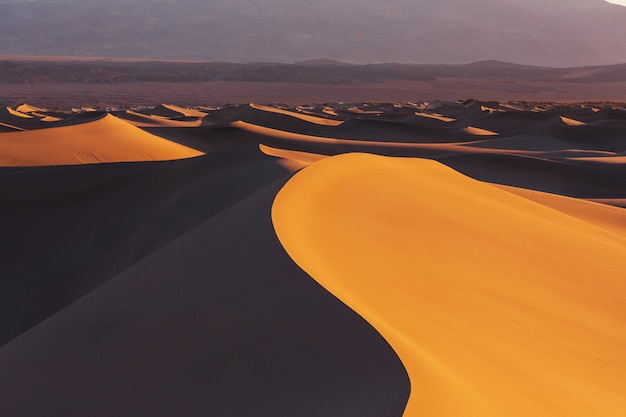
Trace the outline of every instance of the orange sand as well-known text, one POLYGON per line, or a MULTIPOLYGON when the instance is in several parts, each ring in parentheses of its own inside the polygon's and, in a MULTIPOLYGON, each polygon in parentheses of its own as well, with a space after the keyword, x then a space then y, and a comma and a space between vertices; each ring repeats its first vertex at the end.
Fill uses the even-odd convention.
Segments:
POLYGON ((466 127, 468 128, 461 129, 465 132, 473 135, 482 136, 493 136, 498 135, 498 133, 488 130, 470 126, 466 127))
MULTIPOLYGON (((291 257, 312 277, 374 325, 395 349, 408 370, 412 386, 405 416, 532 417, 620 417, 626 414, 626 279, 626 236, 621 228, 577 218, 577 208, 567 199, 558 202, 559 210, 469 178, 437 162, 412 158, 392 158, 361 154, 347 154, 318 161, 300 171, 280 191, 274 203, 272 216, 278 237, 291 257)), ((605 216, 604 207, 591 204, 582 210, 591 218, 605 216)))
POLYGON ((294 112, 273 107, 250 103, 250 107, 255 109, 289 116, 312 123, 321 125, 330 126, 338 126, 342 124, 342 121, 335 120, 294 112))
POLYGON ((560 116, 562 122, 570 126, 576 126, 585 125, 586 123, 576 120, 562 116, 560 116))
POLYGON ((95 121, 72 126, 0 134, 0 166, 70 165, 107 162, 119 162, 169 160, 187 158, 202 155, 201 152, 147 133, 111 115, 107 115, 95 121))
POLYGON ((294 168, 299 169, 303 167, 326 157, 326 155, 298 151, 286 150, 272 147, 260 144, 259 147, 264 154, 280 158, 284 160, 283 165, 291 169, 294 168))
POLYGON ((452 122, 456 120, 456 119, 448 117, 446 117, 440 114, 436 113, 431 114, 427 113, 419 112, 415 112, 415 115, 422 117, 430 118, 438 120, 445 122, 452 122))

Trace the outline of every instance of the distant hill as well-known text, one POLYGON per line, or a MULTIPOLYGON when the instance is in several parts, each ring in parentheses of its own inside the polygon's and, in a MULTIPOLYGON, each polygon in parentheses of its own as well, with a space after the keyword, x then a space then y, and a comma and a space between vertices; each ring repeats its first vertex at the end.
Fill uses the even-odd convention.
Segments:
POLYGON ((249 62, 301 62, 320 58, 355 63, 399 62, 404 63, 465 63, 490 59, 528 64, 559 67, 607 64, 626 62, 626 7, 614 5, 601 0, 396 0, 392 3, 372 0, 208 0, 107 0, 0 0, 0 53, 11 54, 123 57, 249 62))
POLYGON ((296 64, 274 63, 177 62, 155 61, 97 60, 55 60, 51 57, 44 60, 32 59, 21 59, 15 56, 8 57, 0 55, 0 84, 34 84, 69 83, 114 84, 136 82, 190 83, 212 81, 221 81, 342 85, 396 81, 434 81, 440 79, 485 80, 502 82, 587 83, 603 83, 626 82, 626 64, 564 68, 557 68, 522 65, 497 61, 483 61, 467 64, 352 64, 324 59, 305 61, 296 64))

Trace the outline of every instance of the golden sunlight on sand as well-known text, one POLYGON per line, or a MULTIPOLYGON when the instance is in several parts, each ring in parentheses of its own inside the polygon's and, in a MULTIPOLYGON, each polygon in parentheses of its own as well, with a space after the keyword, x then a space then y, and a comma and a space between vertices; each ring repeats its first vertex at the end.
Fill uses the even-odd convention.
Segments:
POLYGON ((456 119, 443 116, 443 115, 435 113, 430 114, 430 113, 419 112, 415 112, 416 117, 417 116, 434 119, 442 121, 447 123, 455 121, 456 119))
POLYGON ((465 176, 437 162, 414 158, 393 158, 362 154, 348 154, 323 159, 299 171, 276 196, 272 211, 274 226, 282 245, 297 264, 379 330, 402 359, 411 379, 411 393, 404 416, 547 417, 620 417, 626 415, 626 295, 626 241, 621 210, 564 198, 510 192, 465 176))
POLYGON ((586 123, 573 119, 562 116, 560 116, 562 122, 570 126, 578 126, 585 125, 586 123))
POLYGON ((121 162, 167 160, 188 158, 202 155, 203 153, 145 132, 109 114, 107 114, 99 119, 76 125, 45 129, 4 133, 0 137, 0 166, 70 165, 109 162, 121 162))
POLYGON ((498 135, 498 133, 488 130, 470 126, 469 126, 461 130, 467 133, 478 136, 494 136, 498 135))
MULTIPOLYGON (((281 114, 289 116, 312 123, 320 125, 329 126, 337 126, 342 125, 343 121, 329 119, 300 113, 286 110, 274 107, 250 103, 250 107, 255 109, 273 113, 281 114)), ((328 113, 332 115, 334 113, 328 113)))

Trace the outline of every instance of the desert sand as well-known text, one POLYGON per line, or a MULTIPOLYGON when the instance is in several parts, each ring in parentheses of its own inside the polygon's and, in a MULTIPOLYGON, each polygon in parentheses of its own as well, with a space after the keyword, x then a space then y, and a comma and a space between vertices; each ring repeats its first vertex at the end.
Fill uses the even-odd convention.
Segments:
POLYGON ((0 402, 3 414, 14 416, 227 415, 236 417, 349 416, 623 416, 626 412, 626 283, 623 272, 626 268, 626 106, 616 103, 483 102, 469 101, 364 102, 182 106, 167 104, 90 109, 78 102, 69 107, 17 104, 0 108, 0 284, 0 310, 7 319, 0 324, 0 402))
MULTIPOLYGON (((87 163, 169 160, 187 158, 202 155, 202 152, 168 141, 145 132, 109 114, 103 114, 99 118, 76 125, 3 134, 0 138, 0 165, 9 166, 65 165, 87 163)), ((14 117, 18 112, 8 109, 14 117)), ((23 117, 33 118, 27 115, 23 117)))
POLYGON ((556 210, 466 177, 436 162, 419 159, 396 159, 352 153, 317 162, 296 175, 279 193, 273 206, 273 221, 282 244, 298 265, 375 326, 397 351, 409 374, 412 392, 404 415, 459 416, 555 416, 618 416, 626 410, 624 353, 626 349, 626 311, 623 304, 626 287, 623 276, 626 247, 622 212, 613 228, 610 220, 600 225, 593 218, 606 216, 604 207, 590 202, 586 208, 592 219, 576 217, 573 209, 556 210))

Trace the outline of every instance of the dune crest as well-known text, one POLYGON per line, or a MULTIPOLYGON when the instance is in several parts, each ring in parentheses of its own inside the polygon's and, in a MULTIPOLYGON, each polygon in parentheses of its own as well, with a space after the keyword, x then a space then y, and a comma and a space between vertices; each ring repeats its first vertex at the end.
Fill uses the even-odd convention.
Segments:
POLYGON ((562 121, 564 123, 569 126, 581 126, 587 124, 584 122, 580 121, 570 118, 562 116, 560 116, 560 118, 562 121))
MULTIPOLYGON (((324 118, 311 115, 294 112, 274 107, 250 103, 250 107, 258 110, 280 114, 289 116, 312 123, 320 125, 329 126, 337 126, 342 125, 343 121, 324 118)), ((336 114, 328 113, 336 116, 336 114)))
POLYGON ((44 109, 26 104, 27 103, 22 103, 22 104, 16 107, 15 110, 22 113, 40 113, 45 111, 44 109))
POLYGON ((207 115, 207 113, 198 110, 185 108, 177 106, 170 104, 161 104, 151 109, 146 111, 151 115, 161 116, 171 118, 196 117, 203 117, 207 115))
POLYGON ((130 162, 181 159, 203 155, 203 153, 145 132, 109 114, 107 114, 99 119, 81 124, 47 129, 5 133, 0 135, 0 166, 21 166, 66 165, 106 162, 130 162))
POLYGON ((456 119, 448 117, 446 117, 442 115, 437 113, 433 113, 415 112, 416 117, 417 116, 434 119, 449 123, 455 121, 456 119))
MULTIPOLYGON (((298 265, 377 328, 401 357, 411 379, 411 393, 404 416, 549 417, 623 416, 626 412, 626 311, 624 307, 626 255, 626 236, 609 222, 601 227, 576 218, 575 209, 568 214, 473 179, 434 161, 411 158, 392 158, 361 154, 348 154, 320 160, 297 173, 276 196, 271 216, 280 241, 298 265)), ((585 209, 592 213, 594 204, 585 209)))
POLYGON ((478 136, 496 136, 499 134, 498 133, 485 129, 483 129, 471 126, 469 126, 461 130, 467 133, 478 136))
POLYGON ((289 168, 299 169, 303 167, 326 157, 326 155, 297 151, 276 148, 260 144, 259 147, 260 151, 267 155, 283 159, 283 165, 289 168))

